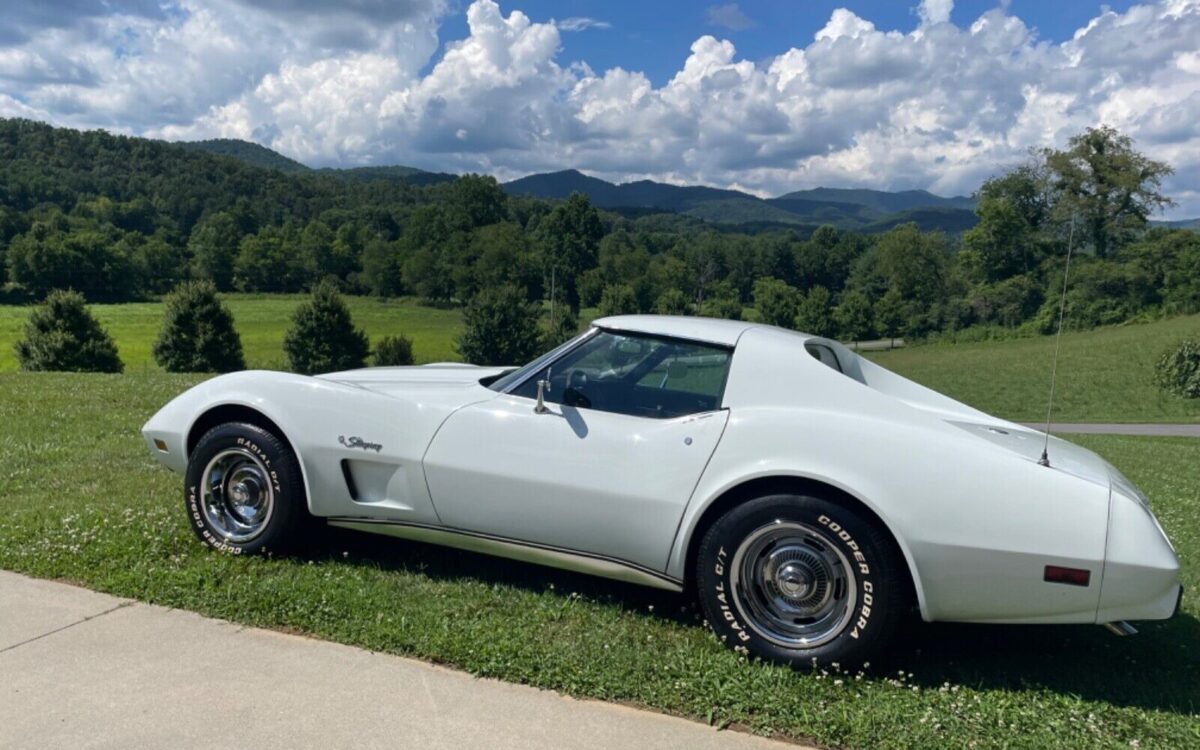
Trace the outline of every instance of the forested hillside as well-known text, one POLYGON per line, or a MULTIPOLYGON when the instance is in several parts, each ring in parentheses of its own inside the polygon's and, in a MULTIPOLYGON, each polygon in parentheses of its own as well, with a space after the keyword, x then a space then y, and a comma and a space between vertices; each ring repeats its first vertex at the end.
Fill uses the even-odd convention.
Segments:
POLYGON ((202 141, 180 142, 174 144, 185 149, 227 156, 251 165, 291 173, 310 171, 309 167, 258 144, 237 139, 211 139, 202 141))
MULTIPOLYGON (((761 320, 851 339, 880 335, 922 336, 953 330, 1050 330, 1073 219, 1076 252, 1069 295, 1068 326, 1084 327, 1142 316, 1200 311, 1200 234, 1190 231, 1148 227, 1147 218, 1163 201, 1157 181, 1169 168, 1140 156, 1128 139, 1109 129, 1085 131, 1067 149, 988 181, 977 195, 976 225, 959 235, 926 230, 928 212, 962 211, 952 204, 903 212, 868 235, 827 225, 782 227, 762 216, 754 233, 723 230, 690 216, 645 210, 619 213, 600 210, 579 191, 560 201, 511 195, 490 176, 455 177, 404 168, 284 171, 245 164, 244 154, 213 154, 207 150, 97 132, 79 132, 21 120, 0 120, 0 264, 9 301, 38 300, 53 288, 75 288, 94 300, 140 299, 163 293, 185 278, 211 279, 221 291, 298 292, 328 278, 348 293, 416 297, 437 305, 464 305, 482 291, 512 285, 531 302, 547 301, 551 292, 571 310, 598 306, 603 313, 650 311, 737 317, 750 306, 761 320)), ((847 190, 832 210, 870 217, 881 195, 847 190)), ((738 199, 707 187, 668 191, 680 207, 695 199, 738 199)), ((660 195, 656 183, 633 183, 619 188, 660 195)), ((575 323, 558 319, 565 332, 575 323)))

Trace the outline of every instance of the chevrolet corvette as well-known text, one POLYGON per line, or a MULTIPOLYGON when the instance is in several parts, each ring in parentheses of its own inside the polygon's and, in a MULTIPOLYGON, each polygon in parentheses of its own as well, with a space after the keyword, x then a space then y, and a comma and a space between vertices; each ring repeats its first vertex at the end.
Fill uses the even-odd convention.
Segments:
POLYGON ((864 663, 886 646, 906 613, 916 609, 925 621, 1005 623, 1095 623, 1128 633, 1127 621, 1165 619, 1176 613, 1182 593, 1177 556, 1142 492, 1094 452, 986 414, 892 373, 833 340, 750 322, 659 316, 620 316, 596 320, 587 331, 520 368, 450 364, 353 370, 310 377, 280 372, 246 371, 215 377, 176 397, 149 420, 142 431, 152 454, 183 477, 187 517, 201 543, 235 555, 287 549, 312 522, 494 554, 696 595, 716 636, 744 654, 795 665, 864 663))

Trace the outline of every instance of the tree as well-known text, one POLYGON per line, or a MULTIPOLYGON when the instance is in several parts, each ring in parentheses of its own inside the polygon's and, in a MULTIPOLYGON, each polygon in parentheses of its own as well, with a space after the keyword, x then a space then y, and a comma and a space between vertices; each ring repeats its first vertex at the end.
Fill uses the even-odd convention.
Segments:
POLYGON ((866 241, 862 236, 849 232, 842 232, 829 225, 823 225, 816 230, 808 241, 795 243, 795 272, 798 285, 802 288, 822 286, 834 293, 840 292, 849 277, 852 267, 866 250, 866 241))
POLYGON ((602 317, 618 315, 633 314, 638 312, 637 300, 633 288, 626 284, 619 284, 606 286, 599 302, 598 314, 602 317))
POLYGON ((836 331, 836 324, 834 318, 834 308, 831 291, 822 286, 813 286, 803 297, 798 306, 795 328, 814 335, 828 337, 835 335, 836 331))
POLYGON ((1077 217, 1097 256, 1105 259, 1148 223, 1149 215, 1174 203, 1160 192, 1162 180, 1174 172, 1167 164, 1152 160, 1134 149, 1134 140, 1105 124, 1072 137, 1064 151, 1048 150, 1044 152, 1058 200, 1057 207, 1061 220, 1077 217))
POLYGON ((505 221, 477 228, 472 234, 469 254, 476 259, 472 271, 474 291, 488 287, 510 284, 526 289, 530 302, 542 298, 541 271, 526 235, 520 226, 512 222, 505 221))
POLYGON ((727 270, 725 251, 721 237, 712 232, 698 238, 692 239, 688 238, 681 240, 683 260, 686 265, 688 287, 694 290, 694 300, 697 308, 702 308, 708 296, 716 296, 722 293, 732 294, 732 289, 721 290, 712 288, 723 278, 727 270))
POLYGON ((726 284, 712 285, 708 298, 699 306, 700 314, 707 317, 735 320, 740 320, 743 312, 743 307, 733 288, 726 284))
POLYGON ((475 174, 466 174, 453 181, 449 187, 449 202, 451 216, 457 220, 458 228, 468 231, 475 228, 493 224, 503 221, 507 218, 507 195, 499 185, 494 177, 475 174))
POLYGON ((907 306, 899 292, 894 289, 889 289, 881 298, 876 301, 874 308, 874 316, 877 328, 882 335, 890 339, 890 346, 894 347, 896 338, 902 331, 906 322, 907 312, 907 306))
POLYGON ((129 248, 120 251, 124 256, 132 258, 139 280, 138 286, 142 292, 156 294, 168 291, 179 281, 186 268, 186 263, 180 249, 166 241, 163 237, 157 235, 146 237, 137 233, 130 233, 117 244, 129 248))
POLYGON ((424 300, 435 304, 449 301, 453 293, 453 286, 448 267, 433 249, 422 247, 408 256, 402 267, 402 275, 405 287, 409 288, 424 300))
POLYGON ((1122 258, 1142 269, 1158 293, 1164 311, 1171 314, 1188 314, 1200 312, 1200 248, 1200 233, 1187 230, 1151 229, 1139 242, 1124 249, 1121 254, 1122 258))
POLYGON ((312 284, 328 276, 340 277, 344 270, 339 263, 335 262, 334 251, 335 234, 331 228, 320 220, 313 220, 299 234, 297 250, 299 258, 294 261, 307 284, 312 284))
POLYGON ((372 365, 377 367, 388 366, 408 366, 414 364, 414 360, 411 339, 400 334, 393 336, 384 336, 377 343, 372 356, 372 365))
POLYGON ((658 298, 655 303, 654 309, 657 314, 664 315, 687 315, 689 303, 687 296, 679 289, 672 288, 664 291, 658 298))
POLYGON ((944 234, 940 232, 921 232, 916 223, 907 223, 896 227, 878 236, 873 247, 864 255, 852 274, 849 286, 873 297, 880 297, 889 289, 896 289, 905 300, 926 308, 944 297, 949 255, 944 234))
POLYGON ((580 306, 577 284, 578 277, 597 265, 598 244, 603 234, 603 229, 597 212, 586 195, 581 193, 573 193, 565 202, 555 207, 539 226, 538 230, 545 253, 545 274, 547 286, 553 270, 556 284, 561 290, 562 296, 574 312, 578 313, 580 306))
POLYGON ((283 348, 291 369, 296 372, 306 374, 361 368, 369 352, 368 338, 362 331, 354 327, 350 312, 334 285, 324 281, 315 285, 310 299, 298 306, 292 317, 292 327, 285 333, 283 348))
POLYGON ((551 349, 575 337, 579 332, 578 318, 565 306, 560 306, 556 311, 555 315, 547 320, 546 330, 543 337, 543 349, 551 349))
POLYGON ((834 313, 834 317, 843 338, 856 343, 870 336, 873 332, 872 307, 867 297, 861 292, 857 290, 850 290, 844 293, 834 313))
POLYGON ((74 287, 94 298, 123 299, 140 292, 137 272, 128 243, 118 243, 119 234, 110 227, 104 230, 89 222, 73 221, 59 214, 34 223, 29 231, 13 239, 7 251, 7 259, 10 279, 35 296, 44 296, 54 289, 74 287))
POLYGON ((302 290, 305 285, 305 273, 301 258, 296 253, 295 232, 287 225, 281 228, 267 227, 255 234, 242 237, 234 264, 234 284, 240 291, 293 292, 302 290))
POLYGON ((539 326, 540 309, 538 305, 527 301, 524 291, 510 284, 484 289, 466 306, 463 315, 464 329, 457 339, 456 350, 468 363, 491 366, 517 364, 530 360, 538 354, 541 342, 539 326))
POLYGON ((124 369, 113 340, 88 310, 82 295, 74 291, 55 290, 49 293, 42 304, 33 310, 26 325, 24 337, 16 343, 15 350, 21 369, 28 371, 58 371, 119 373, 124 369))
POLYGON ((188 243, 188 251, 192 258, 192 274, 198 278, 211 280, 220 292, 232 290, 234 264, 241 238, 241 232, 232 215, 227 212, 218 212, 208 216, 193 227, 188 243))
POLYGON ((801 297, 799 291, 785 282, 775 278, 761 278, 754 282, 753 289, 754 302, 761 321, 768 324, 788 328, 795 325, 801 297))
POLYGON ((229 372, 244 369, 245 364, 241 342, 230 310, 218 298, 215 285, 209 280, 182 283, 166 298, 163 326, 152 350, 156 362, 168 372, 229 372))
POLYGON ((384 297, 398 296, 403 293, 404 288, 402 272, 402 261, 399 250, 395 243, 376 238, 368 242, 363 252, 361 282, 371 294, 384 297))
POLYGON ((1052 204, 1050 185, 1043 166, 1036 164, 1027 164, 985 182, 979 191, 976 212, 980 222, 963 235, 964 249, 977 253, 984 276, 989 281, 997 281, 1034 270, 1049 251, 1052 238, 1048 233, 1052 204))

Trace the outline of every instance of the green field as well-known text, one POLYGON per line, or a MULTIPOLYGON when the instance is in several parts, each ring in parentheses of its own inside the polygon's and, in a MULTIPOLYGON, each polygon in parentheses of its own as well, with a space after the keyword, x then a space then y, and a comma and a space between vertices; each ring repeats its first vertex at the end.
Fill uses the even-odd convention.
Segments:
MULTIPOLYGON (((327 535, 307 556, 283 559, 235 558, 209 552, 195 541, 184 521, 180 480, 156 464, 140 440, 137 429, 162 403, 200 378, 151 372, 114 375, 0 373, 0 568, 83 584, 91 588, 254 625, 292 630, 380 651, 409 655, 494 677, 605 700, 620 701, 724 725, 855 748, 967 747, 1188 748, 1200 746, 1200 610, 1196 596, 1185 597, 1183 614, 1169 622, 1146 625, 1138 637, 1117 639, 1096 626, 998 627, 914 624, 888 664, 876 664, 869 674, 803 673, 747 661, 722 647, 682 596, 465 553, 347 532, 327 535)), ((1100 452, 1147 491, 1178 548, 1189 593, 1200 589, 1200 440, 1096 437, 1079 441, 1100 452)))
MULTIPOLYGON (((1159 321, 1070 333, 1063 335, 1054 418, 1058 421, 1113 422, 1200 422, 1200 400, 1187 400, 1163 394, 1153 383, 1153 365, 1160 355, 1185 337, 1200 337, 1200 314, 1159 321)), ((1016 421, 1043 421, 1055 339, 1051 336, 988 342, 921 345, 867 355, 888 368, 985 411, 1016 421)), ((459 360, 453 344, 462 322, 459 310, 424 307, 407 300, 345 297, 356 322, 375 340, 384 335, 403 333, 413 339, 416 363, 459 360)), ((292 311, 304 295, 232 295, 225 296, 234 314, 249 367, 279 369, 285 366, 281 345, 292 311)), ((128 373, 159 371, 150 352, 161 323, 161 303, 128 303, 92 306, 93 311, 113 335, 128 373)), ((18 368, 12 346, 21 333, 30 308, 0 305, 0 373, 18 368)), ((584 310, 580 321, 590 321, 596 311, 584 310)))
MULTIPOLYGON (((441 309, 416 305, 409 301, 347 296, 346 300, 356 325, 365 330, 373 342, 385 335, 404 334, 412 339, 416 363, 457 360, 453 340, 461 325, 461 313, 456 309, 441 309)), ((229 294, 223 296, 233 313, 249 368, 282 369, 286 366, 281 343, 293 311, 307 295, 261 295, 229 294)), ((150 353, 161 326, 163 306, 158 302, 90 305, 91 310, 114 338, 128 373, 159 370, 150 353)), ((18 369, 13 344, 22 334, 31 308, 16 306, 0 306, 0 372, 18 369)))
MULTIPOLYGON (((1056 422, 1200 422, 1200 399, 1187 400, 1163 394, 1153 383, 1153 366, 1162 353, 1188 337, 1200 339, 1200 314, 1143 324, 1135 324, 1063 334, 1053 415, 1056 422)), ((992 342, 926 345, 869 354, 871 358, 887 368, 980 409, 1014 421, 1044 421, 1055 338, 1049 336, 992 342)))

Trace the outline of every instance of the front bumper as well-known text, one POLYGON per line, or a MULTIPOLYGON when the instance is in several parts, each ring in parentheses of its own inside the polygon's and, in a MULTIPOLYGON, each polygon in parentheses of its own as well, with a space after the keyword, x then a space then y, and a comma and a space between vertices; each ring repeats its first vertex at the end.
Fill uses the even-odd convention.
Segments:
POLYGON ((1097 623, 1122 621, 1161 620, 1170 618, 1177 612, 1181 601, 1182 587, 1179 581, 1179 561, 1172 546, 1158 522, 1140 498, 1132 498, 1115 488, 1111 493, 1109 527, 1097 623))

